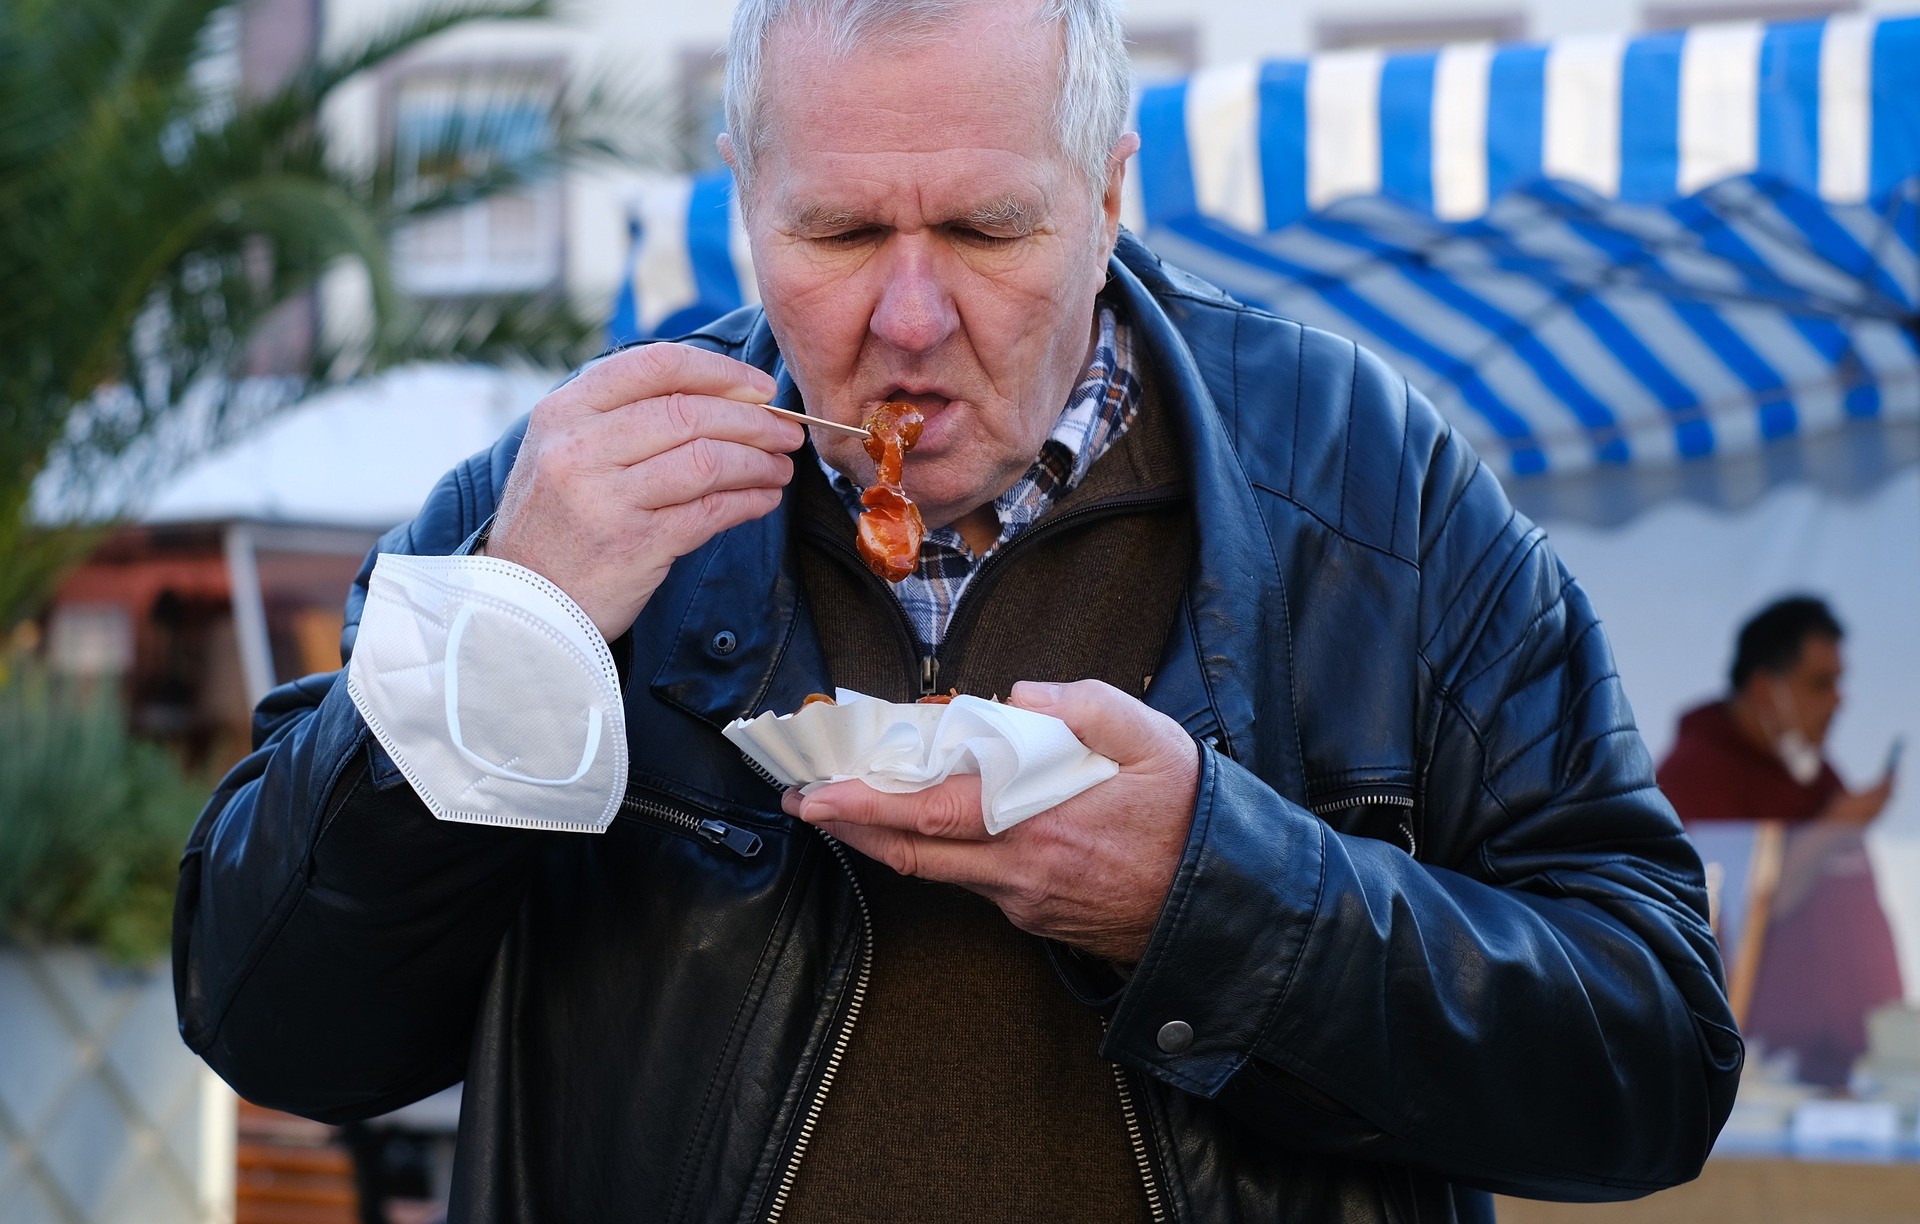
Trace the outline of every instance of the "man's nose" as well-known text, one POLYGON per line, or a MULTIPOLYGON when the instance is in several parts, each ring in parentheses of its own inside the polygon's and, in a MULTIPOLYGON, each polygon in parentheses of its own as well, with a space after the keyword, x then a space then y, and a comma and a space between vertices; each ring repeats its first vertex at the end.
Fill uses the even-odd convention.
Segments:
POLYGON ((907 352, 929 352, 945 341, 958 328, 958 312, 948 287, 940 253, 928 235, 895 234, 885 255, 884 283, 870 321, 870 331, 883 342, 907 352))

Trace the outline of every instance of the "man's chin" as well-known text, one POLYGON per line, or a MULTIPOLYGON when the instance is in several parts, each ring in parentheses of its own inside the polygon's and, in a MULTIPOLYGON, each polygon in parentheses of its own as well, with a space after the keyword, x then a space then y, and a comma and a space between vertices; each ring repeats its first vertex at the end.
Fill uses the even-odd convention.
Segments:
POLYGON ((990 507, 994 497, 981 498, 977 492, 943 497, 926 496, 915 492, 910 480, 906 486, 908 495, 919 507, 926 527, 931 531, 954 525, 977 510, 990 507))

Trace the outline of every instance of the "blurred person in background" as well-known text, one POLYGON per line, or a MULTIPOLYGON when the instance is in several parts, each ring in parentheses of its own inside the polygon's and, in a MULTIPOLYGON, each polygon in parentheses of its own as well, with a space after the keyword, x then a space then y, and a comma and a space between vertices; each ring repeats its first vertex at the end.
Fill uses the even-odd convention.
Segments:
POLYGON ((1802 1081, 1829 1087, 1845 1086, 1855 1059, 1866 1049, 1865 1014, 1903 995, 1891 930, 1879 903, 1863 834, 1893 794, 1894 761, 1875 785, 1851 792, 1825 758, 1824 746, 1841 701, 1843 627, 1823 600, 1803 595, 1779 599, 1752 617, 1739 631, 1728 696, 1683 714, 1673 749, 1658 771, 1658 781, 1684 821, 1779 821, 1789 826, 1744 1034, 1768 1055, 1791 1052, 1802 1081))

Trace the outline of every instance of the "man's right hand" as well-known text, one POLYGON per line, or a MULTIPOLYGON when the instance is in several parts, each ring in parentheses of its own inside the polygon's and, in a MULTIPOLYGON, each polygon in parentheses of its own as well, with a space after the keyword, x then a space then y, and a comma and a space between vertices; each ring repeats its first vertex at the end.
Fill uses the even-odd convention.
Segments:
POLYGON ((540 401, 533 412, 486 545, 486 554, 525 566, 551 580, 581 607, 610 641, 628 629, 676 560, 724 530, 772 512, 795 469, 788 453, 804 444, 804 429, 761 409, 776 391, 773 379, 757 368, 705 350, 663 343, 632 348, 608 357, 540 401))

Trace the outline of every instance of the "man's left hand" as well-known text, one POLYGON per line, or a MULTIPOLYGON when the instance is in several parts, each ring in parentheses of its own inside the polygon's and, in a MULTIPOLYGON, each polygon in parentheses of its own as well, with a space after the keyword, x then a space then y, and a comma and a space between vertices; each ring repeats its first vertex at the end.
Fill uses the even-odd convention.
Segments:
POLYGON ((1142 955, 1183 852, 1197 797, 1199 748, 1176 722, 1103 682, 1089 680, 1060 685, 1019 682, 1010 693, 1010 704, 1060 718, 1087 747, 1118 762, 1118 775, 992 838, 985 830, 978 776, 958 776, 911 795, 881 793, 858 781, 837 783, 805 796, 788 791, 784 809, 903 874, 957 884, 988 898, 1018 927, 1126 965, 1142 955))

